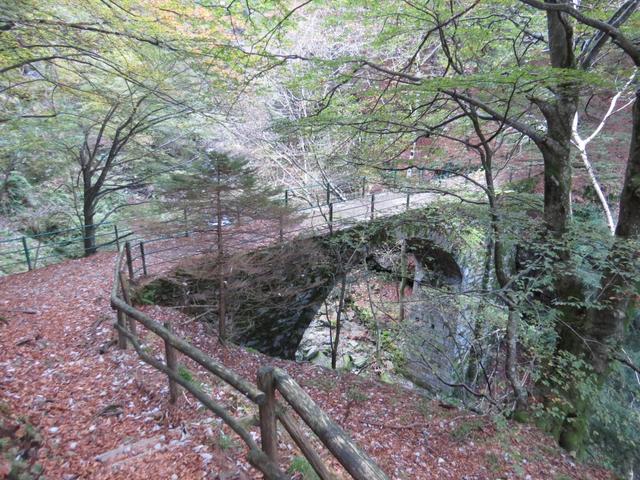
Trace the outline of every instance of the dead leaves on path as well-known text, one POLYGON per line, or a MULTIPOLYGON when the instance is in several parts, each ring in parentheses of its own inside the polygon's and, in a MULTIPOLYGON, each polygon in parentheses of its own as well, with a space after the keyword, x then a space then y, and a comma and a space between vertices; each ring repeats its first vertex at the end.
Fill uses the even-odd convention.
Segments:
MULTIPOLYGON (((0 279, 0 346, 0 398, 14 414, 23 418, 43 438, 35 456, 49 479, 147 480, 152 479, 252 479, 260 477, 245 461, 245 450, 230 431, 193 399, 182 394, 177 406, 169 406, 167 378, 139 361, 132 351, 123 352, 111 346, 114 334, 111 324, 114 317, 108 301, 114 255, 105 253, 0 279)), ((510 425, 508 431, 499 433, 489 419, 482 419, 482 429, 471 429, 467 435, 453 435, 476 416, 441 408, 436 402, 427 402, 411 390, 347 374, 338 374, 315 366, 274 359, 236 347, 221 348, 200 322, 192 322, 174 309, 149 306, 144 308, 158 322, 170 321, 176 332, 253 382, 259 365, 270 364, 286 369, 330 416, 337 420, 393 479, 426 479, 551 478, 562 475, 584 479, 609 479, 607 472, 578 465, 552 448, 552 442, 531 427, 510 425)), ((183 358, 179 360, 208 392, 240 418, 252 418, 256 409, 232 390, 183 358)), ((280 451, 285 462, 300 454, 284 431, 280 432, 280 451)), ((141 337, 149 351, 161 356, 162 342, 142 332, 141 337)), ((326 450, 322 457, 338 472, 341 468, 326 450)), ((7 459, 0 460, 0 478, 6 477, 7 459)))

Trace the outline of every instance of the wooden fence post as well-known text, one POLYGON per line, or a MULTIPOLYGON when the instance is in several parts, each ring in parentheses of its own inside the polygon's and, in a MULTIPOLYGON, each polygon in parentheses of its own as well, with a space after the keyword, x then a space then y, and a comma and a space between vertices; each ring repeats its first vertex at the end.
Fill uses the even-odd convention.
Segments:
POLYGON ((406 210, 409 210, 410 206, 410 193, 407 193, 406 200, 406 210))
POLYGON ((388 480, 387 476, 373 460, 355 444, 342 428, 335 423, 324 411, 320 409, 306 392, 282 370, 273 368, 271 374, 275 379, 278 390, 284 399, 290 404, 293 409, 341 464, 354 480, 388 480))
POLYGON ((115 240, 118 252, 120 249, 120 240, 117 225, 115 224, 113 225, 114 229, 115 240))
POLYGON ((333 203, 329 203, 329 232, 330 236, 333 235, 333 203))
POLYGON ((285 194, 284 199, 285 207, 289 206, 288 205, 289 199, 288 190, 289 189, 285 190, 285 194))
POLYGON ((22 236, 22 243, 26 260, 29 272, 30 271, 32 270, 32 265, 31 261, 30 254, 27 242, 26 237, 22 236))
POLYGON ((257 379, 257 385, 260 390, 265 393, 265 399, 259 406, 259 413, 262 449, 272 462, 278 464, 278 459, 277 450, 278 446, 277 437, 276 412, 275 386, 274 373, 273 367, 263 367, 258 370, 257 379))
POLYGON ((132 281, 134 278, 133 263, 131 250, 131 246, 129 241, 125 241, 125 248, 126 260, 129 276, 129 277, 132 281))
POLYGON ((277 416, 281 423, 309 462, 320 478, 322 480, 336 480, 336 478, 328 469, 324 464, 321 457, 315 450, 313 445, 298 426, 291 416, 286 410, 281 409, 277 411, 277 416))
POLYGON ((142 240, 139 244, 140 251, 143 271, 143 275, 146 276, 148 275, 147 269, 145 252, 144 247, 144 243, 142 240))
MULTIPOLYGON (((118 328, 118 348, 122 350, 126 350, 127 346, 127 340, 125 334, 118 328)), ((117 315, 117 323, 122 329, 126 329, 126 321, 125 314, 120 309, 116 309, 117 315)))
POLYGON ((366 177, 362 177, 362 195, 363 199, 365 197, 366 183, 366 177))
MULTIPOLYGON (((123 274, 119 271, 119 276, 120 280, 123 299, 127 305, 132 306, 131 300, 125 283, 125 279, 123 274)), ((127 315, 128 319, 129 332, 135 337, 137 337, 136 330, 136 320, 132 317, 127 315)))
MULTIPOLYGON (((165 338, 165 352, 166 362, 167 368, 177 374, 177 364, 176 351, 170 343, 165 338)), ((175 404, 177 401, 179 390, 179 388, 175 381, 169 377, 169 400, 171 404, 175 404)), ((170 332, 172 332, 171 326, 169 322, 164 322, 164 327, 170 332)))
POLYGON ((328 204, 330 203, 331 193, 330 185, 328 184, 327 183, 326 192, 326 204, 328 204))
POLYGON ((375 200, 375 194, 372 194, 371 196, 370 215, 370 219, 373 220, 374 218, 375 200))

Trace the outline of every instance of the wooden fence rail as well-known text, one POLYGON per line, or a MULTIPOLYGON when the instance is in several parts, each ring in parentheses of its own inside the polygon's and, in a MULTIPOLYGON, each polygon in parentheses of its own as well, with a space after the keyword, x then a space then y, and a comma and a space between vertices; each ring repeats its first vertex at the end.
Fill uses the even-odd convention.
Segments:
POLYGON ((304 391, 284 370, 265 366, 258 371, 257 387, 250 383, 188 342, 173 333, 168 324, 161 324, 132 306, 123 270, 126 257, 127 271, 131 272, 130 249, 121 248, 115 266, 110 305, 117 311, 117 321, 113 324, 118 334, 118 346, 125 350, 129 344, 133 347, 140 359, 168 377, 170 401, 175 402, 179 385, 192 395, 206 408, 215 414, 237 434, 248 448, 247 460, 269 480, 281 480, 290 478, 280 467, 278 452, 277 423, 280 422, 322 480, 335 480, 335 476, 326 466, 302 428, 276 396, 277 391, 292 409, 355 480, 389 480, 386 475, 375 462, 354 443, 349 437, 304 391), (194 383, 178 375, 177 351, 196 362, 208 372, 221 379, 258 406, 261 444, 260 448, 249 431, 237 421, 225 407, 213 399, 194 383), (161 338, 165 346, 165 363, 146 352, 139 342, 135 326, 136 322, 161 338))

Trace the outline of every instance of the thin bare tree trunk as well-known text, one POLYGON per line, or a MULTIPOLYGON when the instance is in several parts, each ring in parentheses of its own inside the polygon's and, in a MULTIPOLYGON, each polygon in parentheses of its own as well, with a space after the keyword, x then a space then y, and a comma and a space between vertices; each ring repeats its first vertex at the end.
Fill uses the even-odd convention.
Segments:
POLYGON ((337 363, 337 357, 340 338, 341 328, 341 319, 344 306, 344 301, 346 289, 346 273, 341 278, 341 284, 340 289, 339 302, 337 311, 336 316, 336 324, 335 335, 334 335, 331 353, 332 356, 331 361, 332 369, 336 369, 337 363))
POLYGON ((366 273, 366 280, 368 300, 369 306, 375 326, 376 342, 375 341, 376 351, 376 359, 379 364, 381 361, 381 329, 380 325, 373 301, 371 289, 370 278, 370 274, 366 260, 366 254, 363 261, 366 273))
POLYGON ((401 242, 401 279, 399 287, 399 320, 402 321, 405 319, 405 290, 407 286, 408 269, 407 260, 407 243, 404 237, 401 242))
POLYGON ((526 412, 528 400, 527 392, 520 382, 517 371, 518 332, 518 326, 520 321, 520 317, 516 309, 510 305, 509 308, 506 335, 507 348, 506 365, 506 374, 513 389, 516 403, 514 413, 516 419, 523 420, 517 416, 521 416, 526 412))
POLYGON ((221 207, 221 194, 220 187, 221 183, 220 166, 218 164, 216 180, 218 187, 216 193, 217 241, 218 287, 218 331, 219 341, 224 344, 226 341, 226 314, 225 295, 224 262, 224 250, 222 226, 223 217, 221 207))
POLYGON ((599 199, 603 209, 607 223, 612 235, 615 233, 615 224, 611 210, 605 195, 598 181, 595 170, 588 157, 587 146, 602 130, 608 120, 611 116, 629 106, 633 102, 630 102, 616 110, 617 103, 620 98, 633 82, 636 76, 635 70, 623 88, 612 97, 607 111, 594 131, 586 138, 582 138, 578 131, 579 120, 579 116, 578 112, 575 113, 572 126, 572 134, 573 142, 579 152, 588 174, 594 189, 599 199))
MULTIPOLYGON (((599 199, 607 222, 608 227, 612 235, 615 233, 615 225, 609 204, 598 181, 595 171, 588 157, 586 149, 586 144, 578 143, 580 138, 574 135, 574 139, 584 165, 586 169, 594 189, 599 199)), ((576 114, 576 120, 578 115, 576 114)))

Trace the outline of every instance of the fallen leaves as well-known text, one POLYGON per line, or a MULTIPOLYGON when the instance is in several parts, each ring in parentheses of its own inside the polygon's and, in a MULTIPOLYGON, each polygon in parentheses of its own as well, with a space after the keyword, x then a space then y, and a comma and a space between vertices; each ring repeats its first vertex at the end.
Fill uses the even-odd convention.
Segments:
MULTIPOLYGON (((168 404, 168 379, 140 361, 133 352, 110 348, 115 336, 111 324, 115 319, 108 302, 114 254, 104 253, 85 259, 79 259, 0 279, 0 308, 7 321, 0 330, 0 398, 16 416, 22 416, 42 437, 42 446, 31 451, 49 479, 146 480, 150 479, 255 479, 261 476, 247 464, 245 448, 228 428, 191 398, 181 393, 177 406, 168 404), (121 452, 106 463, 97 458, 113 451, 121 452)), ((430 402, 425 409, 425 401, 415 392, 400 386, 382 384, 374 380, 272 358, 234 346, 220 346, 205 326, 170 308, 145 305, 144 310, 159 322, 170 322, 176 332, 253 383, 258 367, 268 364, 284 368, 330 416, 338 421, 393 479, 434 479, 553 478, 563 475, 573 478, 598 480, 612 478, 606 471, 579 465, 553 447, 553 442, 531 426, 509 425, 508 431, 499 431, 483 418, 482 428, 456 438, 453 432, 464 431, 463 425, 477 417, 430 402)), ((253 419, 257 409, 222 382, 203 372, 198 366, 180 356, 179 361, 211 395, 239 418, 245 418, 255 437, 259 434, 253 419)), ((300 453, 282 428, 279 433, 283 469, 300 453)), ((139 332, 146 349, 161 357, 163 342, 146 332, 139 332)), ((348 478, 335 459, 314 440, 326 463, 343 478, 348 478)), ((6 477, 7 460, 0 455, 0 478, 6 477)))

